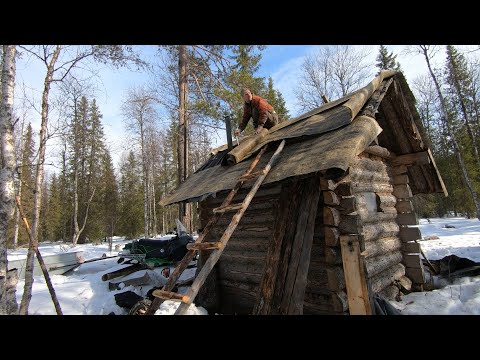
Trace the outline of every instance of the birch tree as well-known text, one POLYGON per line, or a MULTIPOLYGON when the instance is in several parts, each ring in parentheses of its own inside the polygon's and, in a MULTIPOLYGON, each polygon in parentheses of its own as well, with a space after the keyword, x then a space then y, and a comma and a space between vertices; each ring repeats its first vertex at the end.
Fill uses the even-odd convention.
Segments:
POLYGON ((7 276, 8 265, 7 252, 7 232, 9 219, 13 216, 15 203, 14 179, 15 157, 13 130, 13 101, 15 78, 15 67, 16 45, 3 45, 3 55, 1 81, 0 133, 1 157, 0 180, 0 314, 16 313, 16 300, 11 307, 10 293, 7 293, 9 280, 7 276))
POLYGON ((134 138, 139 147, 141 153, 142 169, 142 174, 144 201, 144 236, 148 237, 150 233, 152 219, 150 216, 149 205, 152 193, 149 191, 152 185, 152 178, 150 175, 152 154, 149 151, 147 140, 149 132, 153 132, 155 127, 155 120, 157 115, 154 106, 155 101, 154 97, 150 94, 146 88, 141 87, 137 89, 129 89, 127 97, 122 106, 122 112, 123 116, 126 120, 127 126, 127 130, 134 134, 134 138))
POLYGON ((325 95, 328 99, 333 100, 342 97, 351 92, 363 86, 366 81, 371 78, 374 68, 374 63, 367 60, 369 55, 366 48, 359 48, 349 45, 337 45, 333 46, 325 46, 320 48, 311 55, 307 55, 301 67, 302 73, 298 87, 294 90, 298 104, 303 111, 308 111, 319 106, 323 105, 322 95, 325 95))

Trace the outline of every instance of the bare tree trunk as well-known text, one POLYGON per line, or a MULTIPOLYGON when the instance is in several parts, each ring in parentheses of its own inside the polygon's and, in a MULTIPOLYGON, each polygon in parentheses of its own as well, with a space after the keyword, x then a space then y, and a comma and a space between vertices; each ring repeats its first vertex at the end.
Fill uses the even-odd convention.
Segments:
MULTIPOLYGON (((23 167, 27 164, 23 164, 23 159, 19 164, 18 159, 24 158, 21 156, 17 156, 18 169, 16 173, 17 182, 17 195, 21 200, 22 186, 22 175, 23 167)), ((19 227, 20 215, 18 210, 15 206, 15 217, 14 232, 13 245, 13 249, 16 249, 18 245, 18 237, 19 227)), ((24 130, 25 116, 23 116, 20 134, 20 145, 19 143, 20 154, 23 150, 23 134, 24 130)))
POLYGON ((144 125, 142 119, 142 114, 140 114, 140 122, 139 120, 140 128, 141 143, 142 161, 143 184, 144 202, 144 237, 147 238, 149 237, 149 226, 148 203, 148 177, 146 153, 145 148, 145 142, 144 125))
POLYGON ((11 314, 16 313, 16 309, 9 309, 7 295, 7 272, 8 268, 7 249, 7 236, 8 222, 14 213, 14 198, 15 194, 14 185, 15 154, 14 149, 13 126, 13 102, 15 78, 15 65, 16 45, 3 45, 3 59, 1 81, 2 97, 0 111, 0 125, 1 157, 0 180, 0 314, 11 314))
POLYGON ((48 288, 55 308, 58 315, 63 315, 59 302, 54 289, 47 269, 40 252, 38 248, 38 243, 32 239, 32 235, 29 224, 26 218, 22 208, 20 198, 17 196, 16 200, 18 212, 19 212, 24 222, 30 241, 32 245, 33 251, 36 253, 38 262, 42 270, 48 288))
POLYGON ((471 181, 470 177, 468 173, 458 144, 453 131, 451 127, 451 121, 447 109, 446 102, 441 91, 441 89, 436 77, 431 67, 431 66, 428 54, 428 50, 425 46, 421 45, 421 48, 424 56, 431 76, 435 84, 436 89, 441 103, 442 112, 446 122, 447 126, 447 130, 452 142, 457 160, 466 184, 471 194, 474 203, 476 207, 477 218, 480 220, 480 201, 471 181))
POLYGON ((155 237, 158 233, 157 228, 157 223, 156 204, 155 190, 154 181, 153 167, 152 165, 151 174, 151 183, 152 195, 151 193, 153 208, 153 234, 155 237))
POLYGON ((147 186, 148 212, 148 230, 150 235, 153 235, 153 226, 152 222, 153 214, 152 193, 152 187, 151 182, 150 169, 149 168, 148 184, 147 182, 148 188, 147 186))
POLYGON ((454 79, 454 83, 455 89, 457 93, 464 119, 467 131, 469 137, 472 142, 472 151, 478 167, 480 167, 480 158, 477 144, 476 137, 473 132, 470 124, 471 120, 469 113, 468 115, 467 107, 465 101, 464 94, 462 94, 460 82, 458 78, 457 69, 453 68, 452 70, 454 79))
POLYGON ((82 232, 84 231, 88 217, 89 207, 93 199, 95 193, 95 189, 94 187, 90 197, 87 204, 86 211, 82 227, 79 229, 78 220, 78 171, 76 168, 75 173, 75 179, 74 184, 75 188, 74 193, 74 232, 72 240, 73 246, 77 246, 76 245, 82 232))
MULTIPOLYGON (((15 212, 14 237, 13 238, 13 249, 17 249, 18 243, 19 224, 20 216, 20 215, 17 209, 15 212)), ((18 174, 19 179, 18 180, 17 194, 21 199, 22 187, 21 174, 18 174)))
POLYGON ((51 60, 47 67, 47 72, 44 83, 44 88, 42 96, 41 115, 41 123, 38 158, 36 168, 36 176, 34 194, 34 203, 32 225, 32 239, 31 239, 26 263, 24 292, 21 301, 19 313, 22 315, 28 314, 28 309, 31 298, 31 292, 33 284, 33 270, 34 252, 32 246, 33 243, 37 243, 38 230, 40 221, 40 211, 42 196, 42 188, 44 173, 44 163, 46 147, 49 103, 48 102, 49 93, 53 77, 55 64, 58 59, 61 50, 61 46, 56 46, 51 60))
MULTIPOLYGON (((178 183, 180 184, 185 181, 186 165, 185 161, 186 155, 185 156, 186 145, 186 130, 185 123, 187 99, 187 58, 186 45, 179 45, 179 109, 178 142, 178 183)), ((185 221, 186 209, 185 203, 179 203, 179 220, 183 222, 185 221)))
POLYGON ((74 206, 73 219, 74 229, 74 233, 72 237, 72 246, 76 246, 79 236, 78 214, 78 170, 77 165, 75 165, 74 178, 74 185, 73 194, 74 196, 73 200, 74 206))
MULTIPOLYGON (((167 209, 164 207, 162 210, 162 234, 165 235, 166 235, 166 215, 167 209)), ((167 194, 167 183, 165 180, 164 185, 164 198, 167 194)), ((165 170, 165 175, 166 173, 166 168, 165 170)), ((163 163, 166 164, 166 162, 163 163)))

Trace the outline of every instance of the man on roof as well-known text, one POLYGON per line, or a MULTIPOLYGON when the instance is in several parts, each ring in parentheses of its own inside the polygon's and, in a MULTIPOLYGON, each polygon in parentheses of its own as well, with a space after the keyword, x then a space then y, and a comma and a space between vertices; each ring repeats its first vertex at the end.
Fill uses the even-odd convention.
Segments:
POLYGON ((235 136, 239 136, 241 132, 245 129, 251 117, 253 119, 253 123, 255 130, 255 134, 259 134, 263 128, 269 129, 278 123, 278 116, 273 107, 264 99, 259 96, 253 94, 249 89, 245 87, 241 89, 241 95, 245 101, 243 117, 238 129, 235 130, 235 136))

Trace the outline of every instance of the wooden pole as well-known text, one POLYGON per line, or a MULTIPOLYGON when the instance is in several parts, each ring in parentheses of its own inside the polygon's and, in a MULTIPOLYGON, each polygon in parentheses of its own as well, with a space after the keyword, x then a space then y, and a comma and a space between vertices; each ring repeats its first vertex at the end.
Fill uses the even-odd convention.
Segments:
MULTIPOLYGON (((178 279, 196 254, 197 250, 189 250, 171 275, 168 279, 166 284, 163 286, 162 290, 171 291, 174 287, 178 279)), ((196 243, 202 243, 208 234, 222 216, 223 212, 215 213, 195 242, 196 243)), ((246 181, 239 181, 231 191, 222 204, 221 207, 225 207, 229 205, 237 193, 246 181)), ((145 313, 145 315, 153 315, 158 308, 165 301, 159 298, 155 298, 145 313)), ((267 149, 266 145, 251 163, 244 175, 249 175, 258 163, 261 157, 267 149)))
POLYGON ((175 315, 181 315, 186 313, 190 304, 192 303, 201 287, 220 257, 226 245, 254 196, 276 160, 283 149, 285 144, 285 140, 282 141, 268 163, 265 168, 265 174, 259 177, 252 188, 243 201, 243 206, 233 217, 231 222, 225 231, 219 242, 223 245, 221 248, 213 252, 207 260, 186 295, 188 296, 188 302, 180 304, 175 313, 175 315))
POLYGON ((372 315, 372 310, 370 304, 369 294, 363 265, 361 256, 358 236, 352 235, 342 235, 340 238, 344 271, 348 298, 349 309, 350 315, 372 315))
POLYGON ((32 237, 31 230, 28 221, 25 216, 21 203, 19 196, 15 196, 17 207, 25 225, 32 249, 34 250, 43 273, 45 279, 54 305, 56 310, 57 315, 63 315, 59 302, 49 276, 48 271, 38 248, 38 244, 32 237))

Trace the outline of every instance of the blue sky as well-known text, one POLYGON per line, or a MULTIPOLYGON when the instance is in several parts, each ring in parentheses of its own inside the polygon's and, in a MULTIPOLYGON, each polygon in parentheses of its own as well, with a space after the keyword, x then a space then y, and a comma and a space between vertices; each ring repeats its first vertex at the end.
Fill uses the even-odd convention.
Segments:
MULTIPOLYGON (((116 168, 122 150, 127 150, 128 142, 125 137, 124 123, 120 110, 125 91, 130 87, 145 84, 150 80, 148 74, 126 69, 112 70, 105 66, 99 70, 99 75, 95 80, 99 86, 96 92, 96 99, 103 116, 103 122, 106 135, 116 168)), ((293 92, 301 72, 300 67, 305 56, 320 46, 316 45, 273 45, 267 47, 262 53, 261 65, 257 75, 266 77, 272 76, 276 88, 282 93, 291 116, 300 115, 293 92)), ((29 93, 33 95, 38 99, 42 88, 45 70, 39 62, 32 60, 28 62, 24 55, 17 63, 17 71, 16 106, 19 107, 21 92, 18 85, 23 82, 30 88, 29 93)), ((387 46, 387 48, 397 54, 408 81, 411 83, 416 76, 422 73, 426 73, 426 66, 423 59, 419 56, 414 57, 403 53, 404 45, 387 46)), ((142 46, 138 48, 147 59, 153 59, 157 47, 142 46)), ((32 123, 35 130, 39 129, 40 122, 38 114, 31 112, 28 118, 32 123)), ((378 52, 378 45, 368 45, 370 56, 369 60, 374 62, 378 52)), ((218 139, 218 143, 225 143, 226 139, 218 139)), ((437 58, 444 59, 444 51, 437 58)))

